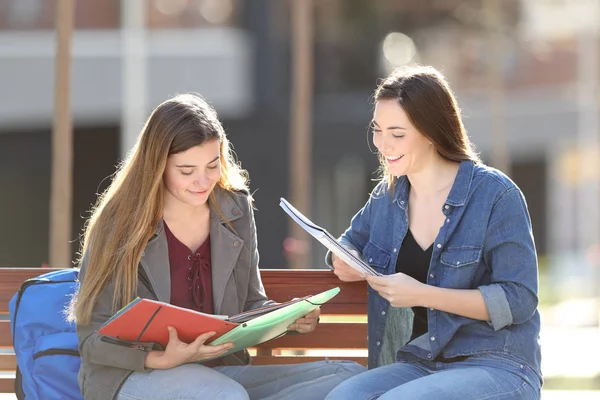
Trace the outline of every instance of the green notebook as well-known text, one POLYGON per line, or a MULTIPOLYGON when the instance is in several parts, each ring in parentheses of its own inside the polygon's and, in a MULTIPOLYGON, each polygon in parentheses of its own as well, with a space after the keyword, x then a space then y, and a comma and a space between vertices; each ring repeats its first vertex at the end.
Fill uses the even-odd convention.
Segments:
POLYGON ((219 357, 221 357, 257 345, 281 336, 287 332, 287 328, 298 319, 306 315, 328 301, 340 292, 340 288, 336 287, 316 295, 308 297, 300 301, 253 319, 242 324, 211 342, 210 345, 217 345, 229 342, 234 342, 234 348, 219 357))

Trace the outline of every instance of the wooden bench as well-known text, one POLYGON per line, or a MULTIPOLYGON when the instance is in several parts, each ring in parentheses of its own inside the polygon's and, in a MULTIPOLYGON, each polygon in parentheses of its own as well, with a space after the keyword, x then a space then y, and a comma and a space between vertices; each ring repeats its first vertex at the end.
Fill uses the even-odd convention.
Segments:
MULTIPOLYGON (((287 301, 293 298, 321 292, 337 286, 341 288, 341 292, 321 308, 321 321, 316 330, 310 334, 287 336, 265 343, 250 351, 254 354, 253 363, 258 365, 295 363, 321 360, 325 358, 354 360, 364 365, 367 363, 366 352, 367 346, 366 307, 367 291, 365 282, 353 283, 340 282, 333 273, 327 270, 261 270, 262 279, 269 298, 280 302, 287 301), (353 354, 352 350, 358 350, 359 355, 340 355, 340 350, 353 354)), ((12 346, 12 338, 8 316, 8 302, 26 279, 37 276, 53 270, 46 268, 0 268, 0 393, 14 393, 14 374, 16 370, 16 361, 12 346)))

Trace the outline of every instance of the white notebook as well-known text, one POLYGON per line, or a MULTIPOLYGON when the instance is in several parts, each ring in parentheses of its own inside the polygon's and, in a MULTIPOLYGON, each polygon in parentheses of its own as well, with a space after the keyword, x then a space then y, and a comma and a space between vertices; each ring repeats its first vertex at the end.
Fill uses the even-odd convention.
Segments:
POLYGON ((280 205, 287 214, 307 232, 321 243, 328 249, 354 269, 363 274, 378 276, 382 275, 376 271, 363 261, 352 253, 338 242, 332 235, 322 228, 311 221, 295 208, 285 199, 281 197, 280 201, 280 205))

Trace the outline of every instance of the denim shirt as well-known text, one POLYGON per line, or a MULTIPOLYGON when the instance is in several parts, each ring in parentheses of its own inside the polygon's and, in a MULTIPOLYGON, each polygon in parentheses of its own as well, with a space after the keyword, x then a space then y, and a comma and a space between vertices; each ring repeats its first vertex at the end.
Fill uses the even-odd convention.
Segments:
MULTIPOLYGON (((526 364, 541 378, 540 364, 541 360, 539 343, 540 317, 538 311, 538 278, 537 259, 530 219, 524 197, 518 187, 500 171, 469 161, 463 160, 442 211, 446 218, 435 240, 426 283, 433 286, 456 289, 477 289, 482 293, 491 321, 481 321, 433 309, 428 309, 428 332, 408 343, 409 333, 396 329, 395 338, 399 345, 391 348, 398 360, 433 360, 439 357, 449 358, 487 353, 497 353, 526 364)), ((409 181, 405 175, 397 179, 393 196, 388 190, 386 180, 379 183, 364 206, 353 218, 350 226, 340 238, 341 243, 357 250, 369 265, 383 274, 394 274, 399 249, 408 229, 408 208, 409 181)), ((398 324, 398 308, 390 307, 389 303, 369 286, 368 301, 369 369, 379 365, 386 347, 383 339, 390 340, 388 323, 398 324)), ((409 321, 403 324, 410 330, 413 322, 409 321)))

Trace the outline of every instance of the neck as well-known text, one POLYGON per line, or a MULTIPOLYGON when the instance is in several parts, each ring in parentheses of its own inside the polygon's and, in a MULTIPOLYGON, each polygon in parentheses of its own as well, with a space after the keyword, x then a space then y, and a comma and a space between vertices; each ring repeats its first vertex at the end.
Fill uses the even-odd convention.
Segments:
POLYGON ((447 160, 439 156, 435 156, 434 158, 418 171, 408 174, 407 177, 410 183, 412 193, 418 197, 428 197, 435 196, 442 192, 449 191, 455 179, 460 163, 447 160))
POLYGON ((180 202, 172 198, 168 198, 171 196, 166 196, 163 211, 163 219, 169 223, 186 223, 192 221, 196 221, 206 216, 210 212, 210 208, 208 202, 202 205, 194 207, 180 202))

